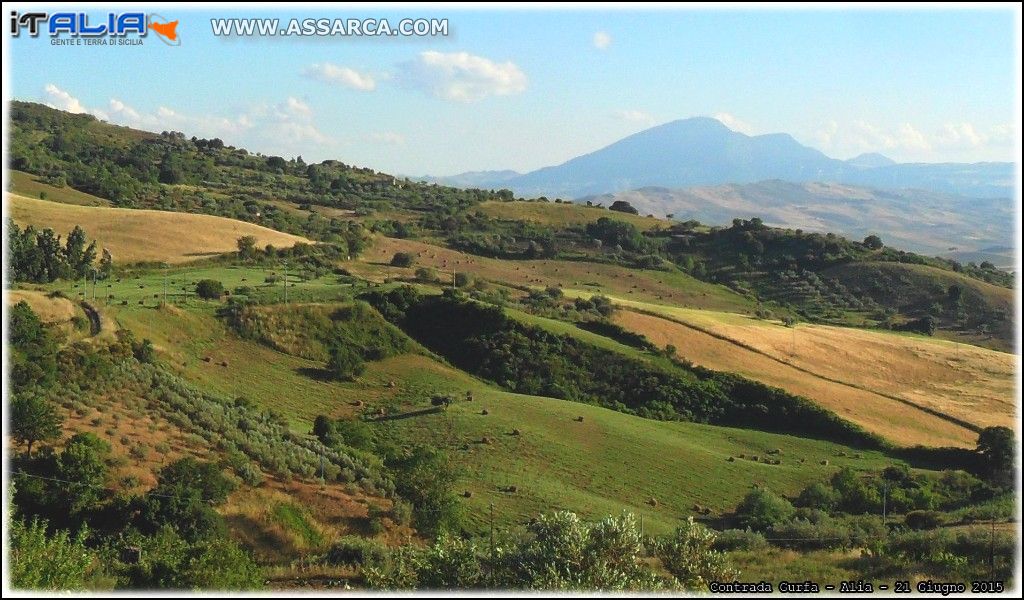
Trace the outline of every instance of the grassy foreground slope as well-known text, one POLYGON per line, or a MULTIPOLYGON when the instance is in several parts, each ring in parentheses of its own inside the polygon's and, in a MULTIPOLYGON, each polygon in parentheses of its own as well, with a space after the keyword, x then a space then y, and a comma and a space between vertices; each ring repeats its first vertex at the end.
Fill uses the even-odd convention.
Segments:
POLYGON ((159 211, 71 205, 8 194, 7 199, 10 216, 21 226, 49 227, 63 236, 77 225, 82 227, 90 238, 97 240, 97 246, 107 248, 118 263, 149 262, 183 263, 207 256, 234 251, 238 237, 255 236, 258 248, 270 244, 279 247, 289 247, 308 240, 302 237, 231 219, 206 215, 175 213, 159 211))
POLYGON ((493 502, 496 525, 509 528, 551 508, 570 508, 592 518, 630 510, 644 515, 649 531, 665 532, 699 505, 717 515, 731 509, 754 483, 790 494, 846 465, 861 469, 877 469, 894 461, 878 453, 862 451, 827 442, 740 429, 648 420, 593 406, 548 398, 515 394, 499 390, 426 355, 411 353, 368 363, 366 372, 352 382, 327 382, 314 376, 322 364, 270 349, 262 343, 240 338, 214 316, 218 304, 191 300, 188 306, 106 305, 100 309, 118 324, 154 341, 162 362, 201 387, 232 397, 244 396, 287 417, 296 432, 307 433, 316 414, 354 417, 386 408, 388 418, 369 421, 379 432, 450 448, 461 470, 458 492, 471 492, 460 500, 466 505, 473 530, 485 531, 490 523, 490 506, 493 502), (460 399, 445 412, 429 412, 431 395, 447 392, 460 399), (780 465, 767 464, 764 459, 768 450, 782 450, 780 465), (474 401, 462 400, 471 391, 474 401))

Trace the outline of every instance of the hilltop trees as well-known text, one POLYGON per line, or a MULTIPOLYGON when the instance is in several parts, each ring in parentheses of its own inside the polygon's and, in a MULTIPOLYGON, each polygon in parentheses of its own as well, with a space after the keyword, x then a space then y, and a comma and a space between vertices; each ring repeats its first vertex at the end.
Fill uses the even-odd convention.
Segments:
POLYGON ((631 205, 628 201, 620 200, 616 200, 609 206, 609 210, 631 214, 638 215, 638 210, 631 205))
POLYGON ((10 219, 8 225, 9 277, 14 281, 24 281, 36 283, 48 283, 62 278, 80 279, 88 275, 93 267, 97 254, 95 241, 86 245, 86 234, 78 225, 70 232, 65 243, 61 245, 61 238, 48 228, 41 231, 30 225, 22 230, 10 219))

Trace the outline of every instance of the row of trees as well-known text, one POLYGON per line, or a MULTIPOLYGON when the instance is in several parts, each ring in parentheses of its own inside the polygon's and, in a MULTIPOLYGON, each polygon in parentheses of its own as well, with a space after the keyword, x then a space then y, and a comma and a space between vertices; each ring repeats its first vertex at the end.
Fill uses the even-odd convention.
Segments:
POLYGON ((80 279, 90 274, 95 267, 99 276, 104 278, 110 275, 112 267, 112 257, 105 249, 98 265, 94 267, 97 257, 96 241, 88 242, 86 234, 81 227, 75 226, 64 241, 50 228, 39 230, 30 225, 23 230, 12 220, 8 220, 8 262, 9 276, 11 280, 37 283, 47 283, 60 279, 80 279))

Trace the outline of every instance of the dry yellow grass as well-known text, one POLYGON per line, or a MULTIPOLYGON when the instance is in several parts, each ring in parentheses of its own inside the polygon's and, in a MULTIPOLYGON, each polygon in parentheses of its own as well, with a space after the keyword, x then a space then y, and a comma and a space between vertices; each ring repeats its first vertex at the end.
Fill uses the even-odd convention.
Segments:
POLYGON ((917 336, 803 323, 794 328, 741 315, 693 310, 618 299, 625 306, 659 314, 666 318, 625 311, 616 318, 624 325, 647 335, 658 345, 674 344, 683 357, 710 368, 733 371, 814 399, 845 417, 898 443, 973 445, 977 435, 968 429, 893 399, 898 398, 915 405, 981 427, 995 425, 1016 426, 1015 355, 978 347, 917 336))
POLYGON ((248 235, 255 236, 258 246, 269 244, 279 247, 289 247, 299 242, 310 242, 302 237, 227 218, 205 215, 147 210, 78 206, 39 200, 7 193, 9 215, 21 226, 33 225, 38 228, 48 227, 64 236, 77 224, 85 230, 88 237, 97 240, 97 245, 108 249, 117 263, 152 262, 182 263, 208 256, 235 250, 237 238, 248 235))
POLYGON ((44 323, 53 324, 59 324, 69 322, 79 311, 69 299, 61 297, 50 298, 43 291, 27 290, 8 290, 7 295, 8 305, 13 306, 24 300, 29 306, 44 323))
POLYGON ((734 372, 808 398, 833 411, 844 418, 901 445, 960 446, 973 446, 977 436, 970 430, 910 406, 873 392, 825 380, 737 345, 692 328, 661 318, 631 311, 621 311, 615 318, 616 322, 626 328, 643 334, 661 348, 670 344, 677 347, 679 355, 699 365, 721 371, 734 372))

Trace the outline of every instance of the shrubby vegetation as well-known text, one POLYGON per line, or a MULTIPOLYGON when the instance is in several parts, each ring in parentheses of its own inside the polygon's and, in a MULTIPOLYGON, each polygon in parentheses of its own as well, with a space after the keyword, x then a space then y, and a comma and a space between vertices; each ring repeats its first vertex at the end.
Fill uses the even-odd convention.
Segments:
POLYGON ((586 522, 570 511, 539 516, 527 526, 525 536, 502 539, 493 546, 449 536, 441 536, 433 545, 423 549, 407 546, 370 559, 364 567, 364 574, 369 587, 381 589, 512 589, 568 591, 614 591, 703 590, 709 581, 728 579, 734 575, 722 554, 712 549, 715 539, 714 533, 690 520, 665 539, 652 540, 643 538, 636 518, 629 514, 592 523, 586 522), (651 561, 660 562, 663 570, 656 569, 651 561))

